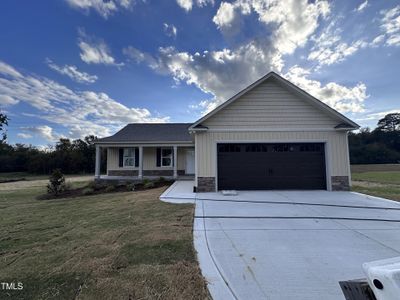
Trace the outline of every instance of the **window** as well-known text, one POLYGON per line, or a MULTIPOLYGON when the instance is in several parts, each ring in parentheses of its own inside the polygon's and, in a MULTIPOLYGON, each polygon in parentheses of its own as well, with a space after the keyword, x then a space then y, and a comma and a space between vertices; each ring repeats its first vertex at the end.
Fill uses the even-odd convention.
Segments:
POLYGON ((258 144, 254 144, 250 145, 246 146, 246 147, 245 151, 248 152, 267 152, 267 147, 266 145, 258 144))
POLYGON ((173 158, 173 153, 171 148, 162 148, 161 151, 161 166, 164 167, 170 167, 172 166, 173 158))
POLYGON ((277 144, 272 147, 272 151, 275 152, 288 152, 289 150, 289 146, 286 144, 277 144))
POLYGON ((240 145, 230 144, 223 144, 225 145, 220 145, 219 148, 219 152, 241 152, 241 148, 240 145))
POLYGON ((322 148, 320 145, 312 144, 304 144, 306 145, 301 145, 300 147, 300 151, 303 152, 321 152, 322 148))
POLYGON ((135 148, 124 148, 123 155, 123 166, 126 167, 131 167, 135 166, 135 148))

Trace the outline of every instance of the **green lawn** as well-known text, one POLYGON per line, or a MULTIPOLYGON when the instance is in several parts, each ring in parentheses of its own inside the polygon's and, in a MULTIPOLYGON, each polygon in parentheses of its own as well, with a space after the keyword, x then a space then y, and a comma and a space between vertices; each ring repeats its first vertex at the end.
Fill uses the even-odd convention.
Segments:
MULTIPOLYGON (((7 172, 3 173, 0 173, 0 183, 14 181, 23 181, 42 180, 47 180, 49 177, 49 175, 43 175, 33 174, 25 172, 7 172)), ((80 177, 85 176, 89 176, 91 175, 80 174, 77 174, 73 175, 67 175, 68 178, 80 177)))
POLYGON ((50 176, 46 175, 37 175, 24 172, 7 172, 5 173, 0 173, 0 183, 2 182, 11 181, 30 180, 46 179, 50 176))
POLYGON ((0 190, 0 227, 2 231, 0 238, 0 282, 21 282, 24 286, 22 291, 10 291, 0 290, 0 299, 203 299, 208 298, 205 282, 198 268, 192 241, 193 205, 174 205, 161 202, 158 198, 165 188, 150 189, 145 191, 117 193, 56 200, 36 200, 36 196, 46 191, 44 186, 27 187, 16 188, 0 190))
POLYGON ((382 171, 378 172, 374 172, 354 173, 352 175, 352 179, 358 181, 363 181, 380 183, 387 184, 400 184, 400 172, 390 171, 384 172, 386 171, 382 171))
POLYGON ((353 172, 352 177, 353 183, 352 190, 362 193, 385 198, 393 200, 400 201, 400 171, 366 171, 368 172, 357 173, 353 172))

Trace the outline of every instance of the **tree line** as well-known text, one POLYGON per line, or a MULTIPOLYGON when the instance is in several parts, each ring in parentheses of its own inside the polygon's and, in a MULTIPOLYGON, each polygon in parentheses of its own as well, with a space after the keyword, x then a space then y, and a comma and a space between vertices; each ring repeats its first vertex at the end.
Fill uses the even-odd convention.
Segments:
MULTIPOLYGON (((0 172, 27 172, 39 174, 50 174, 53 170, 58 169, 67 174, 88 173, 94 173, 95 157, 95 147, 94 142, 98 139, 94 136, 87 136, 83 139, 60 139, 52 148, 45 150, 39 149, 31 145, 19 144, 11 145, 7 143, 5 127, 7 127, 9 120, 5 114, 0 113, 0 172)), ((364 128, 354 133, 349 133, 349 142, 350 158, 351 164, 368 164, 391 163, 400 163, 400 112, 387 115, 378 122, 377 127, 373 130, 364 128)), ((105 171, 106 158, 106 154, 103 149, 101 166, 105 171)))
POLYGON ((394 163, 400 163, 400 113, 393 113, 385 115, 385 117, 379 120, 377 126, 373 131, 368 128, 364 128, 355 133, 353 132, 349 133, 349 142, 350 160, 351 164, 371 164, 394 163))
MULTIPOLYGON (((63 173, 67 174, 90 173, 94 173, 95 157, 95 147, 94 142, 98 139, 94 136, 87 136, 83 139, 76 139, 71 141, 70 139, 60 139, 53 148, 42 150, 30 145, 18 144, 14 145, 10 145, 4 142, 0 144, 0 172, 28 172, 38 174, 49 174, 56 169, 60 169, 63 173)), ((105 159, 105 154, 102 154, 102 163, 104 171, 105 159)))

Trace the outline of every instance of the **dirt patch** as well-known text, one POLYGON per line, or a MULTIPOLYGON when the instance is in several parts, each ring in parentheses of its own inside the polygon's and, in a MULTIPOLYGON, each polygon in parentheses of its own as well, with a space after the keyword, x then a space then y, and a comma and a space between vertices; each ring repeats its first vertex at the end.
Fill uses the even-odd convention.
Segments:
POLYGON ((374 182, 366 181, 358 181, 354 180, 352 181, 353 185, 354 185, 362 187, 384 187, 391 186, 395 186, 397 185, 386 184, 374 182))
MULTIPOLYGON (((12 190, 16 190, 35 187, 44 187, 48 184, 48 179, 42 179, 38 180, 32 180, 16 181, 10 182, 0 183, 0 191, 12 190)), ((86 175, 84 176, 68 177, 67 175, 66 182, 75 182, 92 181, 94 177, 90 175, 86 175)))

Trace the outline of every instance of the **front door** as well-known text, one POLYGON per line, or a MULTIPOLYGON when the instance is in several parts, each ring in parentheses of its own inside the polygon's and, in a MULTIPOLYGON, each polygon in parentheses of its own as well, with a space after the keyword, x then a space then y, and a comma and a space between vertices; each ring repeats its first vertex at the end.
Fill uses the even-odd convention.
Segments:
POLYGON ((185 173, 188 174, 194 174, 195 172, 195 152, 193 149, 189 149, 187 150, 186 151, 186 166, 185 173))

